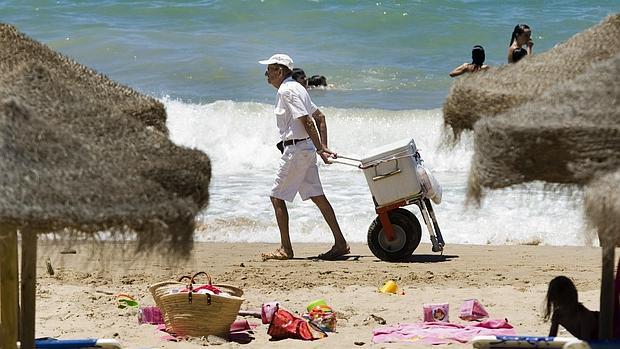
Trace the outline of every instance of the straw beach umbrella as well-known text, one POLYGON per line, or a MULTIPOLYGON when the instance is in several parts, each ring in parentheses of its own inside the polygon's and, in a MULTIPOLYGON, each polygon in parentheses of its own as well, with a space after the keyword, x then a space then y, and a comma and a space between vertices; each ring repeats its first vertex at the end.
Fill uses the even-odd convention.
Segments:
POLYGON ((562 184, 586 184, 600 171, 610 171, 620 167, 620 80, 620 53, 613 58, 595 65, 574 79, 557 85, 539 98, 514 108, 493 118, 484 118, 478 121, 474 127, 475 143, 475 153, 470 174, 470 193, 478 199, 481 187, 498 188, 530 181, 538 180, 562 184))
POLYGON ((192 247, 194 217, 208 202, 208 189, 211 173, 209 158, 201 152, 176 146, 168 139, 165 124, 165 111, 161 103, 118 84, 26 37, 10 26, 0 24, 0 101, 4 101, 0 110, 0 155, 0 169, 5 177, 0 182, 4 197, 0 197, 0 242, 2 262, 0 304, 1 313, 0 334, 3 348, 14 348, 16 336, 15 325, 17 297, 14 285, 17 281, 17 252, 16 229, 22 232, 22 278, 23 348, 32 347, 34 336, 34 277, 36 257, 36 233, 58 231, 62 229, 88 233, 104 230, 114 233, 137 232, 138 249, 144 251, 166 242, 173 254, 186 255, 192 247))
POLYGON ((537 180, 560 184, 588 185, 586 199, 586 215, 597 229, 603 252, 603 268, 601 292, 601 336, 610 338, 613 320, 613 271, 614 247, 620 244, 620 205, 618 201, 620 188, 620 98, 620 53, 607 60, 595 64, 574 79, 557 85, 535 100, 513 108, 493 118, 484 117, 474 125, 474 144, 475 150, 469 181, 469 196, 480 200, 483 187, 496 188, 537 180))
POLYGON ((0 73, 4 74, 14 69, 16 65, 24 64, 29 65, 37 63, 54 70, 60 74, 63 82, 80 88, 86 94, 99 100, 104 104, 121 109, 124 113, 141 121, 146 125, 151 126, 163 133, 167 133, 165 109, 161 103, 152 98, 141 94, 130 88, 117 83, 91 69, 80 64, 52 50, 47 46, 36 41, 19 32, 14 26, 8 24, 0 23, 0 73))
POLYGON ((180 147, 173 144, 166 135, 152 127, 144 125, 140 120, 130 117, 122 109, 114 107, 113 101, 108 101, 92 95, 87 90, 64 79, 58 71, 38 64, 19 64, 0 78, 0 96, 17 98, 25 105, 48 117, 51 124, 56 127, 68 129, 74 134, 87 138, 92 142, 99 145, 111 159, 122 162, 134 162, 138 164, 142 175, 157 182, 166 189, 174 192, 183 197, 191 197, 199 207, 203 207, 208 201, 208 188, 211 172, 210 163, 205 154, 199 151, 180 147))
MULTIPOLYGON (((22 305, 24 325, 22 336, 25 343, 34 339, 34 326, 26 323, 27 318, 34 316, 34 273, 36 262, 36 233, 49 232, 67 228, 84 232, 107 230, 113 232, 137 232, 138 243, 144 248, 166 242, 173 246, 178 245, 183 252, 191 242, 191 229, 198 207, 191 198, 182 198, 140 175, 136 164, 111 161, 97 145, 84 138, 52 125, 47 119, 23 106, 16 99, 4 100, 0 105, 0 170, 2 174, 0 186, 0 239, 3 245, 2 273, 0 279, 4 286, 11 280, 17 283, 16 229, 22 232, 22 305)), ((16 317, 16 309, 17 295, 6 291, 15 287, 2 287, 1 300, 3 338, 15 343, 16 335, 9 319, 16 317)))
POLYGON ((532 100, 560 82, 569 80, 582 73, 593 63, 605 60, 620 52, 620 13, 609 16, 599 24, 583 32, 577 34, 546 52, 528 57, 518 63, 506 65, 494 70, 473 74, 455 81, 443 107, 445 125, 451 128, 454 135, 457 139, 463 130, 471 130, 475 122, 483 116, 494 116, 522 103, 532 100))
POLYGON ((143 169, 142 174, 182 196, 192 196, 199 206, 204 206, 208 201, 208 187, 211 172, 209 160, 202 152, 176 147, 166 136, 168 131, 165 125, 166 114, 163 105, 154 99, 140 94, 129 88, 119 84, 27 37, 8 24, 0 24, 0 83, 5 85, 0 97, 15 96, 34 109, 49 116, 52 121, 61 127, 71 127, 74 132, 86 135, 95 141, 107 143, 110 148, 124 154, 132 152, 136 155, 131 161, 139 161, 143 169), (97 113, 91 113, 89 117, 70 117, 68 111, 87 104, 91 110, 116 110, 139 123, 128 124, 129 120, 118 121, 99 117, 97 113))

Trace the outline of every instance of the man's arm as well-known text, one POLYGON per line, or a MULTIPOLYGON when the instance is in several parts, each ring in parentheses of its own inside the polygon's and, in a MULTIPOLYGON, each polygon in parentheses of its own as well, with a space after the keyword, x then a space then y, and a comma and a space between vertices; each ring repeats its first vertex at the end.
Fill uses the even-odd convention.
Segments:
POLYGON ((321 140, 318 133, 314 120, 310 117, 308 115, 304 115, 299 118, 303 125, 306 131, 310 137, 314 145, 317 149, 317 153, 321 156, 322 160, 327 164, 331 163, 328 157, 332 156, 336 157, 336 154, 327 148, 325 145, 321 144, 321 140))
POLYGON ((320 139, 320 143, 322 144, 323 148, 328 148, 327 128, 325 119, 325 115, 318 109, 311 115, 314 120, 319 133, 320 139))

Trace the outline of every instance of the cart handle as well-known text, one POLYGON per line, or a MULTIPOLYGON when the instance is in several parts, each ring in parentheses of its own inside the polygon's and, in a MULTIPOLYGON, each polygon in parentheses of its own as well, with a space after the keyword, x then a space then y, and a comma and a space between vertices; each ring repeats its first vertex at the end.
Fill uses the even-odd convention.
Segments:
POLYGON ((393 156, 389 158, 382 159, 371 162, 363 166, 361 159, 352 158, 340 155, 337 155, 336 159, 342 159, 349 160, 354 162, 358 162, 360 164, 354 164, 347 162, 335 160, 331 160, 331 163, 335 163, 347 165, 356 167, 363 170, 369 168, 374 167, 384 162, 394 161, 394 160, 398 161, 399 159, 412 157, 419 163, 423 162, 422 161, 419 151, 421 149, 417 149, 414 154, 410 155, 398 156, 393 156))
POLYGON ((356 167, 363 170, 369 168, 370 168, 374 165, 372 164, 364 166, 361 164, 361 160, 340 155, 337 156, 338 159, 343 159, 356 162, 360 163, 358 164, 354 164, 345 161, 331 160, 332 163, 344 164, 345 165, 356 167))

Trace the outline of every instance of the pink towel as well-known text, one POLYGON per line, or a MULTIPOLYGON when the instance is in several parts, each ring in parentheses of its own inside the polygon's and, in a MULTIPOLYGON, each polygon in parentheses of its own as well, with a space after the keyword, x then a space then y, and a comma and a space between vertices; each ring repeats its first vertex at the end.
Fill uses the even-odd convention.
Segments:
POLYGON ((396 342, 416 342, 433 345, 437 344, 460 343, 467 343, 476 336, 481 335, 517 335, 512 326, 505 320, 495 320, 489 320, 466 326, 452 323, 438 322, 405 323, 394 326, 385 326, 373 330, 373 342, 377 343, 396 342))

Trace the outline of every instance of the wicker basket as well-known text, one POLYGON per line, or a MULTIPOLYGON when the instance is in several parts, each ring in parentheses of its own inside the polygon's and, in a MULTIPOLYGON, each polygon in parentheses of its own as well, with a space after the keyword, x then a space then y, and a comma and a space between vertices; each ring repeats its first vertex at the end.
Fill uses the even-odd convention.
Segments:
POLYGON ((222 284, 213 284, 210 276, 204 272, 199 272, 192 277, 186 276, 177 281, 166 281, 150 286, 149 289, 157 305, 162 311, 167 329, 178 336, 203 336, 214 335, 227 338, 230 330, 230 326, 236 318, 241 305, 244 300, 242 290, 234 286, 222 284), (191 289, 195 286, 195 278, 200 275, 205 275, 208 279, 208 283, 231 295, 227 296, 193 293, 191 289), (173 292, 184 287, 189 287, 191 292, 173 292), (185 279, 189 279, 189 283, 180 282, 185 279))

